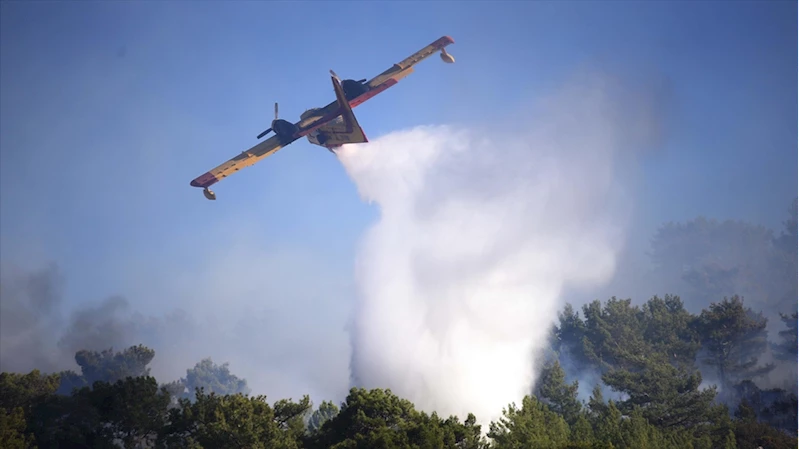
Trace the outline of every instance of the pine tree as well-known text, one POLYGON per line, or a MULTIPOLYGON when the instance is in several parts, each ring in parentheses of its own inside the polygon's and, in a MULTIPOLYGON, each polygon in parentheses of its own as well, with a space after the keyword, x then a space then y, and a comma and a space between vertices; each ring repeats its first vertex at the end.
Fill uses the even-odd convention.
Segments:
POLYGON ((704 363, 714 367, 722 388, 722 393, 729 401, 729 391, 742 380, 753 379, 767 374, 774 368, 774 364, 758 365, 759 358, 768 348, 766 325, 768 320, 760 314, 756 314, 750 309, 744 307, 742 298, 734 296, 717 303, 712 303, 709 308, 702 311, 696 323, 697 331, 706 354, 703 358, 704 363))
POLYGON ((556 359, 552 364, 545 366, 542 371, 537 390, 537 395, 550 409, 564 418, 570 426, 575 423, 582 409, 582 405, 577 398, 578 385, 578 381, 575 381, 571 384, 567 384, 565 380, 565 373, 556 359))

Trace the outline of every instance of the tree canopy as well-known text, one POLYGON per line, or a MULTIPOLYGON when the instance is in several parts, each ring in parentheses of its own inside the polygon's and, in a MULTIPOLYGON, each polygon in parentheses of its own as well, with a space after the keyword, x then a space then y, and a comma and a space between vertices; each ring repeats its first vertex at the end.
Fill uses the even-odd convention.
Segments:
POLYGON ((751 447, 796 448, 797 401, 795 391, 759 388, 753 380, 770 371, 758 360, 767 343, 763 333, 764 320, 736 298, 725 298, 695 315, 686 312, 677 296, 654 297, 640 307, 616 298, 584 305, 584 318, 567 305, 554 331, 549 360, 541 366, 534 391, 502 410, 502 416, 483 430, 474 415, 443 417, 415 409, 415 405, 388 390, 353 388, 340 406, 325 400, 315 410, 309 397, 268 401, 264 395, 250 396, 245 381, 230 373, 229 367, 206 359, 187 371, 187 377, 160 386, 148 372, 154 351, 141 345, 118 351, 80 352, 82 387, 64 390, 62 381, 74 386, 75 373, 0 373, 0 446, 14 448, 77 446, 140 448, 144 447, 183 448, 238 447, 257 448, 467 448, 476 449, 541 447, 554 448, 747 448, 751 447), (592 370, 601 374, 588 400, 579 398, 579 374, 592 370), (715 385, 704 385, 699 366, 712 365, 722 389, 731 392, 722 398, 715 385), (573 367, 571 356, 581 360, 579 367, 566 372, 561 359, 573 367), (604 391, 619 394, 620 398, 606 400, 604 391), (194 387, 193 395, 186 392, 188 385, 194 387))
POLYGON ((690 311, 679 295, 667 294, 638 303, 617 297, 589 302, 578 308, 566 303, 552 327, 548 349, 536 357, 536 380, 529 393, 501 410, 501 416, 483 429, 475 415, 441 417, 434 411, 417 410, 414 404, 386 389, 352 388, 340 405, 325 399, 315 408, 309 396, 268 401, 264 395, 251 395, 246 380, 231 373, 229 365, 204 358, 177 380, 159 384, 149 370, 156 351, 141 345, 97 351, 79 350, 73 355, 79 371, 0 373, 0 447, 16 449, 62 447, 123 448, 257 448, 508 449, 535 448, 572 449, 755 449, 797 448, 797 328, 796 201, 784 231, 775 238, 769 230, 739 222, 718 222, 702 219, 662 227, 653 240, 653 258, 658 269, 691 287, 687 295, 702 298, 702 306, 690 311), (581 397, 581 383, 592 392, 581 397))

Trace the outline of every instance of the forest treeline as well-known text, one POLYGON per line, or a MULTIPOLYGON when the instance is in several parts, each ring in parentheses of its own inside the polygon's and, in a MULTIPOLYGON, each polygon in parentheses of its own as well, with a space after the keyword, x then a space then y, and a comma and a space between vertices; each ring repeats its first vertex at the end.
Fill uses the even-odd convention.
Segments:
POLYGON ((474 415, 445 417, 416 410, 413 404, 388 390, 352 388, 343 403, 322 402, 315 407, 307 397, 269 402, 266 397, 251 395, 246 381, 232 374, 227 365, 203 359, 176 381, 160 384, 149 373, 155 351, 139 344, 120 351, 80 350, 74 355, 79 371, 0 373, 0 448, 114 447, 203 448, 568 448, 780 449, 797 447, 797 267, 796 200, 781 235, 741 222, 703 220, 664 225, 653 238, 651 255, 661 279, 673 279, 684 296, 659 295, 637 305, 630 299, 594 300, 577 309, 568 304, 560 311, 545 352, 537 357, 538 380, 529 395, 503 409, 501 417, 482 429, 474 415))
POLYGON ((679 297, 652 298, 640 308, 627 300, 596 301, 582 307, 582 316, 569 306, 562 311, 534 391, 517 404, 509 404, 501 418, 482 430, 473 414, 465 417, 442 417, 416 410, 413 404, 385 390, 353 388, 342 405, 324 401, 315 408, 307 396, 298 400, 282 399, 270 404, 264 396, 250 396, 246 381, 230 373, 227 365, 217 365, 207 358, 188 371, 186 377, 160 386, 147 368, 156 352, 141 345, 119 351, 79 351, 75 357, 81 372, 0 374, 0 448, 62 447, 265 448, 648 448, 796 448, 797 385, 762 390, 753 381, 785 366, 796 368, 797 315, 786 316, 779 342, 771 343, 765 338, 765 319, 745 307, 740 297, 726 298, 695 315, 686 312, 679 297), (600 379, 587 401, 578 397, 579 380, 568 381, 562 360, 572 365, 576 376, 595 369, 600 379), (702 385, 702 366, 719 378, 715 385, 702 385), (761 364, 759 358, 770 349, 778 356, 773 363, 761 364), (617 398, 603 397, 608 390, 617 398))

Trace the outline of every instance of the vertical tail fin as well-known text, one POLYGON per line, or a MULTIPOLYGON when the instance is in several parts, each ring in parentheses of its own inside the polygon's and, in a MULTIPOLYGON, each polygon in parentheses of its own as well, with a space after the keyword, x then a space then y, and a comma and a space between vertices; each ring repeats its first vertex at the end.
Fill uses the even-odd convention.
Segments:
POLYGON ((332 82, 343 120, 343 124, 337 124, 325 129, 328 138, 325 142, 325 146, 339 146, 348 143, 366 143, 368 140, 359 124, 347 99, 342 86, 337 77, 331 76, 332 82))

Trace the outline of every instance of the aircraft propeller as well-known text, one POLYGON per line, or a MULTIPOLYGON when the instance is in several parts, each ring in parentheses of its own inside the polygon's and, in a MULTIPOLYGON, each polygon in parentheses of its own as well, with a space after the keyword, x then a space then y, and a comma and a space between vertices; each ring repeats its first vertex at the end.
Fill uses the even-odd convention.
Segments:
MULTIPOLYGON (((257 136, 257 140, 261 138, 267 134, 272 131, 272 126, 261 133, 257 136)), ((274 109, 275 113, 275 120, 279 119, 278 118, 278 104, 276 101, 274 109)))

